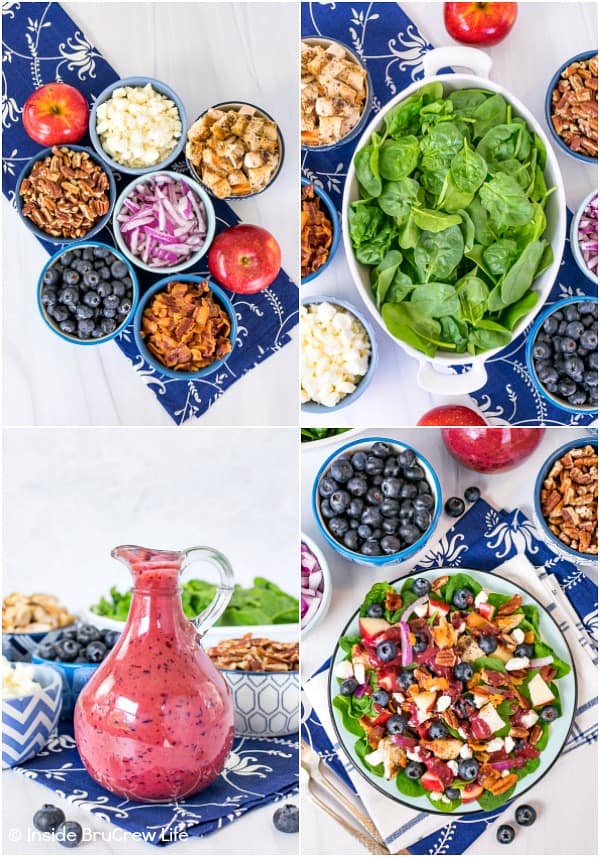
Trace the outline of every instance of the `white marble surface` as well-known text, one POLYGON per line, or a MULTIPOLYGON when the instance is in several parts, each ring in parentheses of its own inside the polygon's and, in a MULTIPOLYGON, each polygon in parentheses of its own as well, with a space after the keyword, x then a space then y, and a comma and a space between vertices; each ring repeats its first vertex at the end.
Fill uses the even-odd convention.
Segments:
MULTIPOLYGON (((299 9, 292 3, 122 3, 70 2, 64 8, 122 76, 145 74, 167 81, 183 99, 190 121, 207 107, 220 101, 244 99, 264 107, 280 123, 286 145, 286 158, 280 177, 264 194, 232 205, 245 221, 263 226, 275 234, 283 250, 283 265, 294 281, 299 282, 297 238, 298 208, 298 129, 296 56, 299 30, 299 9)), ((114 343, 91 348, 71 346, 50 333, 41 319, 35 300, 35 283, 47 255, 3 199, 4 297, 4 424, 15 425, 173 425, 169 417, 114 343)), ((297 423, 297 346, 295 340, 232 386, 199 420, 190 420, 188 425, 292 425, 297 423)))
MULTIPOLYGON (((493 62, 490 76, 524 102, 545 129, 544 98, 550 79, 561 64, 570 57, 597 44, 597 7, 595 3, 570 0, 566 3, 521 2, 515 27, 505 40, 488 50, 493 62)), ((440 397, 421 390, 416 381, 418 362, 408 355, 374 322, 379 348, 379 364, 375 377, 363 395, 355 402, 338 412, 317 416, 302 412, 301 419, 302 425, 359 425, 376 422, 386 425, 414 425, 422 414, 434 405, 449 403, 476 404, 467 396, 440 397)), ((363 307, 341 247, 333 262, 321 276, 302 288, 302 296, 330 295, 344 298, 363 307)), ((572 158, 554 146, 565 183, 567 203, 573 211, 597 183, 597 170, 572 158)), ((455 44, 446 32, 443 21, 442 2, 402 2, 401 6, 417 25, 421 33, 435 46, 455 44)))
MULTIPOLYGON (((312 486, 318 469, 335 447, 343 442, 343 436, 336 444, 312 450, 305 444, 302 450, 301 501, 302 530, 315 540, 322 550, 329 565, 334 588, 329 610, 322 620, 302 642, 302 672, 305 677, 312 675, 332 651, 340 634, 372 583, 407 573, 418 562, 419 554, 407 562, 386 570, 371 569, 345 560, 328 546, 319 534, 311 509, 312 486)), ((428 459, 440 479, 443 497, 461 496, 468 485, 478 485, 485 499, 497 508, 513 508, 517 506, 530 517, 533 511, 533 487, 539 468, 552 451, 569 440, 587 436, 582 429, 547 429, 541 443, 531 456, 511 471, 493 475, 479 474, 465 469, 445 451, 438 428, 388 429, 365 429, 361 436, 382 435, 402 440, 414 446, 428 459)), ((596 835, 593 826, 551 825, 551 836, 545 837, 543 824, 539 823, 525 837, 519 836, 518 854, 594 854, 596 835)), ((302 805, 303 831, 303 852, 309 854, 319 854, 319 844, 327 840, 327 854, 361 854, 365 852, 346 832, 304 799, 302 805)), ((586 818, 596 818, 594 783, 572 782, 569 790, 571 806, 585 807, 586 818)), ((501 853, 495 839, 495 825, 491 830, 477 841, 468 852, 475 854, 501 853)), ((535 799, 547 805, 546 813, 556 812, 559 808, 551 798, 549 780, 536 787, 535 799)), ((454 521, 442 512, 436 531, 428 545, 434 544, 454 521)), ((586 571, 597 579, 597 567, 592 565, 586 571)))
MULTIPOLYGON (((126 568, 109 557, 112 546, 129 543, 166 548, 183 548, 199 544, 212 545, 229 557, 239 583, 250 584, 254 576, 266 576, 290 592, 297 593, 298 493, 288 486, 297 486, 298 452, 297 429, 247 429, 203 428, 178 434, 172 429, 78 429, 16 429, 4 431, 4 591, 47 591, 57 594, 73 610, 90 605, 114 583, 122 590, 131 584, 126 568), (276 507, 277 527, 273 526, 272 508, 276 507)), ((297 853, 298 838, 276 832, 271 823, 273 807, 267 805, 206 839, 194 839, 169 846, 169 854, 202 854, 297 853)), ((4 772, 4 854, 58 853, 60 845, 9 840, 13 829, 25 838, 34 812, 42 803, 55 800, 51 791, 15 772, 4 772)), ((86 854, 152 854, 154 846, 138 842, 122 843, 122 831, 58 800, 70 817, 106 837, 85 845, 86 854)), ((187 575, 215 579, 214 572, 203 565, 193 566, 187 575)))

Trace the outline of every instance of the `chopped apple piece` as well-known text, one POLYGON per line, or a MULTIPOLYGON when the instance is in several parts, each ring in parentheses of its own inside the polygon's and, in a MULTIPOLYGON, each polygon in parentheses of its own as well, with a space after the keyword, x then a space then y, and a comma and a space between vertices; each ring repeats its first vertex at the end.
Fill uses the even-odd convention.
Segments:
POLYGON ((381 618, 361 617, 359 620, 359 630, 362 637, 372 639, 390 628, 390 624, 386 620, 381 618))
POLYGON ((543 706, 551 702, 555 699, 554 695, 550 688, 538 672, 529 682, 528 687, 533 707, 543 706))
POLYGON ((436 692, 430 691, 425 691, 414 695, 413 700, 420 711, 427 712, 431 711, 433 709, 437 696, 436 692))

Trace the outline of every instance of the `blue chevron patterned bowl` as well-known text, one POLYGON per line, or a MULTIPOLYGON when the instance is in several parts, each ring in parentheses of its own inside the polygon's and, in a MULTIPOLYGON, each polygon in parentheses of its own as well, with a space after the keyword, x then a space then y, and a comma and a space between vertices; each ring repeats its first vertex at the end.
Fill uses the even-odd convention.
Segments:
POLYGON ((298 672, 267 672, 232 670, 220 670, 232 693, 234 706, 235 722, 235 731, 237 736, 275 737, 297 732, 299 721, 299 689, 298 672))
POLYGON ((9 768, 24 762, 42 750, 47 744, 59 720, 62 696, 62 684, 59 675, 49 667, 35 666, 34 679, 41 684, 40 690, 26 696, 2 699, 2 768, 9 768))

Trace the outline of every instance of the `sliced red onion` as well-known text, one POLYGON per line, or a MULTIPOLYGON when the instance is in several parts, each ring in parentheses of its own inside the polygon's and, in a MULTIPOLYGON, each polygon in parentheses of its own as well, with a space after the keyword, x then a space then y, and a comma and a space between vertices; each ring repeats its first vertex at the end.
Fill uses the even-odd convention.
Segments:
POLYGON ((429 600, 429 595, 427 594, 418 598, 412 602, 402 615, 400 619, 400 623, 407 623, 410 616, 414 611, 415 607, 419 606, 425 603, 429 600))
POLYGON ((546 657, 537 658, 530 661, 530 668, 540 668, 549 665, 553 663, 553 656, 544 656, 546 657))
POLYGON ((359 685, 355 690, 353 695, 358 698, 364 696, 370 686, 367 682, 359 685))
POLYGON ((400 630, 401 654, 401 665, 404 667, 409 665, 412 661, 413 656, 412 652, 412 648, 409 637, 410 631, 408 624, 401 620, 399 624, 400 630))
POLYGON ((510 770, 511 768, 518 767, 513 759, 508 759, 495 762, 488 762, 489 765, 496 770, 501 771, 506 770, 510 770))
POLYGON ((588 203, 581 216, 578 225, 578 240, 580 249, 585 262, 589 270, 597 276, 598 270, 598 197, 597 193, 588 203))
POLYGON ((301 542, 301 628, 303 629, 308 626, 317 612, 322 601, 324 581, 322 571, 316 557, 305 544, 301 542))

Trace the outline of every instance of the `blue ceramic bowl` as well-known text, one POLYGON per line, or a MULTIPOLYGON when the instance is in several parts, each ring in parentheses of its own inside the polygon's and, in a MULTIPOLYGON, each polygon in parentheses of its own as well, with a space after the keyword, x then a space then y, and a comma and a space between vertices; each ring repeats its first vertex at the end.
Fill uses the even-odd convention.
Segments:
MULTIPOLYGON (((17 212, 20 218, 30 231, 40 239, 54 244, 69 245, 82 241, 82 238, 67 239, 62 237, 53 237, 38 227, 27 217, 23 213, 23 200, 19 193, 19 189, 23 180, 28 176, 35 163, 52 155, 52 148, 45 148, 27 162, 17 179, 16 186, 15 200, 17 212)), ((109 198, 109 207, 107 212, 88 232, 84 237, 85 241, 103 229, 109 221, 116 198, 116 185, 113 175, 96 153, 89 148, 73 144, 69 144, 60 148, 67 148, 74 151, 82 151, 87 153, 93 161, 101 167, 107 175, 109 184, 108 192, 109 198)))
POLYGON ((127 185, 116 201, 113 214, 113 234, 118 247, 131 263, 144 270, 154 273, 172 274, 186 269, 196 264, 207 252, 214 237, 216 225, 216 218, 213 204, 209 196, 200 184, 187 176, 176 172, 165 170, 160 170, 152 173, 148 178, 159 173, 186 183, 205 208, 207 222, 207 233, 203 245, 184 262, 174 266, 166 267, 153 267, 145 263, 131 252, 122 236, 118 216, 123 206, 124 202, 132 193, 137 186, 145 181, 147 177, 137 178, 127 185))
POLYGON ((308 305, 325 302, 331 303, 348 311, 362 324, 369 338, 371 350, 369 365, 367 372, 359 382, 355 390, 346 396, 336 405, 332 407, 327 407, 312 401, 301 404, 301 410, 306 413, 320 415, 340 410, 356 401, 365 391, 374 377, 378 362, 378 347, 375 332, 371 323, 354 305, 340 298, 329 296, 319 296, 302 298, 302 305, 308 305))
POLYGON ((549 456, 541 466, 535 483, 534 494, 534 503, 535 515, 538 524, 547 542, 555 549, 568 557, 597 563, 597 556, 580 552, 563 543, 550 529, 542 512, 540 496, 543 483, 556 460, 561 458, 569 450, 583 447, 587 445, 592 446, 597 452, 598 448, 598 437, 590 437, 575 439, 562 445, 549 456))
POLYGON ((436 473, 429 462, 420 452, 409 445, 392 438, 373 436, 375 437, 360 438, 343 445, 336 449, 322 464, 313 483, 312 496, 312 509, 319 531, 328 544, 343 557, 356 563, 372 567, 379 567, 396 564, 406 561, 423 548, 435 530, 443 506, 441 485, 436 473), (430 525, 417 542, 395 554, 378 556, 366 556, 350 550, 333 538, 327 528, 320 512, 318 488, 320 480, 335 459, 344 453, 354 453, 360 450, 365 450, 378 441, 390 445, 397 454, 409 448, 414 453, 420 466, 424 469, 426 478, 432 488, 435 504, 430 525))
POLYGON ((231 691, 233 699, 236 736, 275 737, 297 733, 299 721, 299 672, 256 672, 232 670, 219 670, 231 691))
POLYGON ((332 244, 327 258, 322 266, 314 272, 307 276, 301 279, 301 284, 304 285, 309 283, 317 277, 326 269, 333 259, 339 244, 341 232, 339 218, 337 211, 330 197, 321 187, 305 178, 301 178, 301 182, 302 186, 309 185, 313 186, 315 192, 322 202, 326 209, 331 221, 333 230, 332 244))
POLYGON ((320 45, 325 48, 334 43, 340 45, 354 62, 366 71, 366 94, 363 112, 356 126, 347 134, 338 141, 332 144, 317 146, 309 146, 303 143, 301 148, 308 151, 321 152, 330 151, 340 146, 347 144, 361 134, 367 123, 371 110, 373 94, 373 87, 371 78, 368 70, 355 52, 346 44, 337 39, 320 37, 307 37, 302 39, 302 42, 312 45, 320 45))
POLYGON ((160 280, 151 287, 139 301, 134 320, 134 331, 135 341, 140 353, 144 359, 160 373, 168 377, 181 380, 187 379, 192 380, 205 377, 213 373, 223 366, 233 353, 237 338, 237 319, 234 307, 224 291, 207 277, 197 275, 181 274, 179 275, 171 275, 160 280), (184 372, 171 370, 159 362, 155 356, 150 353, 141 336, 141 325, 142 315, 150 299, 158 292, 165 290, 168 284, 173 281, 182 282, 199 283, 208 280, 212 292, 228 315, 231 327, 230 337, 232 349, 225 357, 196 372, 184 372))
POLYGON ((30 662, 34 651, 40 644, 48 642, 53 642, 59 638, 62 631, 76 627, 72 624, 62 628, 50 631, 46 631, 30 633, 2 633, 2 653, 8 660, 13 662, 17 661, 30 662))
POLYGON ((33 678, 41 685, 41 689, 21 697, 2 699, 2 768, 9 768, 27 761, 46 746, 58 722, 61 710, 62 684, 56 672, 47 666, 36 666, 33 678))
POLYGON ((90 112, 89 123, 89 134, 93 145, 100 158, 114 170, 121 173, 140 175, 161 170, 177 158, 181 153, 185 144, 185 135, 187 124, 187 118, 184 104, 177 94, 165 83, 150 77, 138 77, 134 76, 119 80, 107 87, 98 95, 90 112), (98 106, 110 98, 114 90, 125 86, 134 87, 145 87, 149 83, 155 91, 168 97, 177 107, 181 123, 181 136, 168 156, 160 162, 151 166, 143 168, 136 168, 128 167, 112 159, 104 150, 96 130, 98 106))
POLYGON ((551 135, 554 141, 562 151, 580 161, 588 164, 597 165, 598 161, 597 157, 592 157, 573 151, 557 133, 552 122, 552 94, 557 84, 564 69, 568 67, 571 63, 589 59, 597 54, 598 50, 589 50, 576 55, 572 57, 561 65, 552 78, 547 90, 545 100, 545 112, 547 124, 549 127, 551 135))
POLYGON ((32 663, 42 665, 46 668, 54 671, 60 677, 62 688, 62 704, 59 717, 64 718, 71 717, 78 697, 86 683, 100 665, 99 663, 89 664, 83 664, 46 660, 35 654, 32 657, 32 663))
MULTIPOLYGON (((270 114, 262 108, 249 102, 244 101, 242 102, 223 102, 216 104, 202 112, 196 119, 192 125, 204 116, 210 109, 217 109, 225 111, 230 110, 238 110, 243 106, 254 108, 257 114, 275 122, 277 129, 280 155, 279 162, 275 171, 267 184, 262 189, 249 194, 241 195, 233 195, 225 197, 215 197, 226 200, 242 200, 257 196, 262 193, 270 187, 280 174, 283 165, 285 154, 285 146, 281 130, 278 124, 270 114)), ((204 183, 187 155, 187 148, 186 150, 186 163, 189 171, 196 181, 212 196, 216 196, 209 186, 204 183)))
POLYGON ((86 346, 100 345, 114 339, 131 321, 135 312, 139 297, 139 286, 136 272, 127 258, 115 248, 101 242, 86 240, 72 244, 67 248, 63 248, 55 253, 44 266, 38 279, 37 288, 37 298, 38 308, 43 319, 49 328, 62 339, 72 344, 86 346), (41 301, 43 278, 47 270, 66 252, 76 248, 89 246, 105 248, 126 265, 132 282, 133 293, 132 298, 132 306, 130 311, 119 326, 111 333, 97 339, 82 340, 73 335, 66 334, 56 326, 54 320, 49 317, 44 306, 41 301))
POLYGON ((598 405, 580 407, 574 406, 555 394, 549 393, 539 380, 534 366, 533 349, 537 336, 545 320, 557 311, 570 304, 588 302, 597 304, 599 299, 595 296, 576 296, 563 299, 549 306, 540 314, 528 335, 525 354, 528 371, 538 392, 555 406, 564 411, 574 414, 593 414, 598 412, 598 405))

